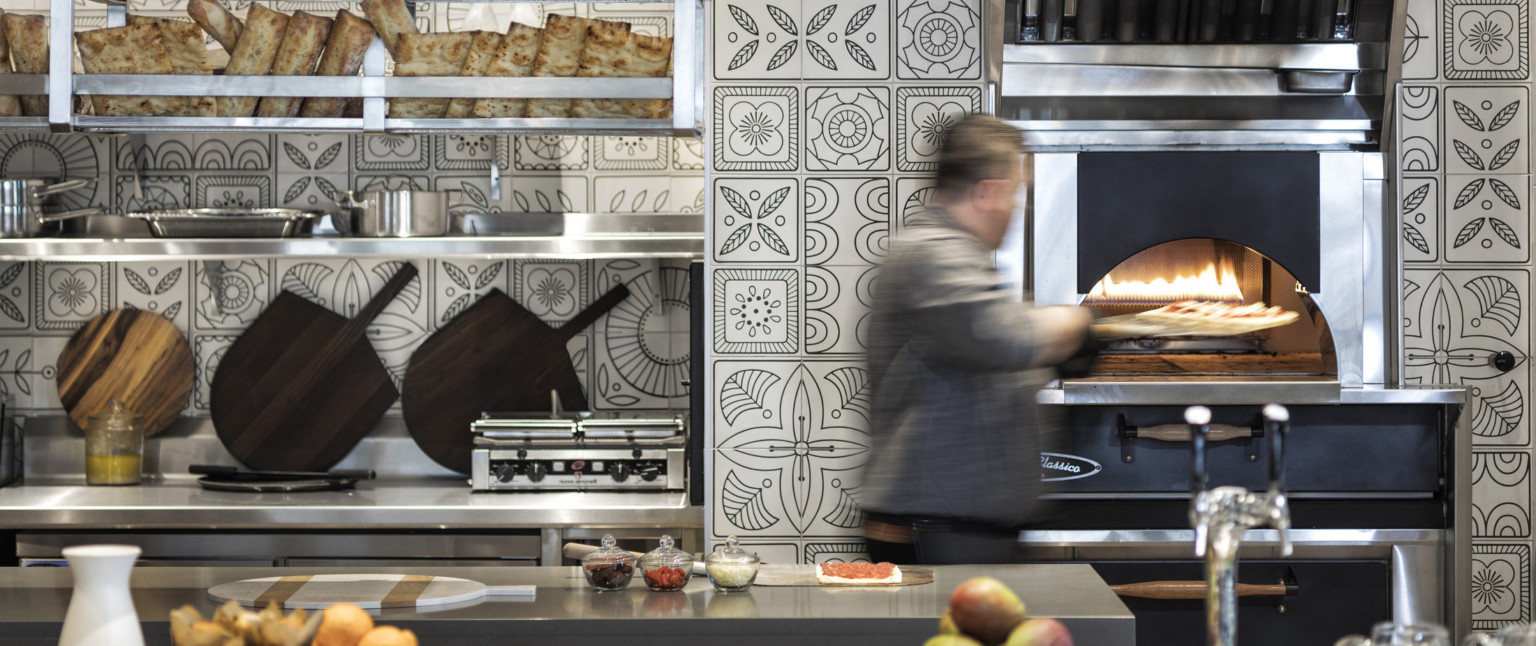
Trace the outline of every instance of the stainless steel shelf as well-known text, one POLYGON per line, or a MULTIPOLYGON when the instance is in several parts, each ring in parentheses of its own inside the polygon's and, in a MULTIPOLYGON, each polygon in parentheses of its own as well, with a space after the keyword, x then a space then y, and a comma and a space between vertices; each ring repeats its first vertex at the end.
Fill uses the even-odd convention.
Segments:
POLYGON ((117 239, 69 238, 0 239, 0 260, 156 260, 171 255, 185 258, 228 259, 258 256, 344 256, 528 258, 693 258, 703 256, 704 246, 702 235, 653 235, 649 236, 608 237, 533 236, 519 237, 442 237, 399 239, 375 239, 332 237, 319 237, 276 239, 170 239, 148 238, 117 239))
POLYGON ((1114 65, 1154 67, 1237 68, 1311 70, 1354 70, 1377 69, 1385 66, 1385 46, 1380 43, 1245 44, 1224 45, 1122 44, 1024 44, 1003 46, 1003 64, 1022 63, 1047 64, 1114 65))

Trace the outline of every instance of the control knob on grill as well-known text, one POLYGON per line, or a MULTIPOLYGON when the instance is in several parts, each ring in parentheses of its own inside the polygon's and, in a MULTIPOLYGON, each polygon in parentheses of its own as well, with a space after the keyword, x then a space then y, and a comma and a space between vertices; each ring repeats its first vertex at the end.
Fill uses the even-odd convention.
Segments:
POLYGON ((609 463, 608 471, 614 482, 622 482, 626 481, 630 474, 631 469, 628 463, 620 461, 615 461, 609 463))
POLYGON ((528 474, 528 479, 532 482, 541 482, 547 474, 549 468, 547 464, 543 462, 534 462, 529 465, 528 474))
POLYGON ((497 480, 504 483, 512 480, 515 472, 515 468, 513 464, 509 463, 501 463, 494 467, 494 475, 497 480))
POLYGON ((640 467, 639 472, 641 479, 647 482, 654 481, 659 475, 660 468, 653 464, 647 464, 640 467))

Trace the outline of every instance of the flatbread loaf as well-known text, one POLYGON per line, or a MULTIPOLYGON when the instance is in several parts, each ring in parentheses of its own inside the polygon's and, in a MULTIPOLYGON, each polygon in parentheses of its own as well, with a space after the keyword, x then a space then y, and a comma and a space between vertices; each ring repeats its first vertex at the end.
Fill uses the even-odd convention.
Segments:
MULTIPOLYGON (((485 73, 485 77, 529 77, 542 39, 543 30, 513 21, 509 27, 485 73)), ((527 99, 488 98, 476 100, 473 109, 473 116, 481 118, 522 118, 526 116, 527 99)))
MULTIPOLYGON (((46 74, 49 70, 49 52, 47 20, 44 16, 7 13, 0 17, 0 24, 9 47, 10 57, 17 73, 28 74, 46 74)), ((48 100, 46 95, 29 95, 20 97, 25 116, 48 116, 48 100)))
MULTIPOLYGON (((669 38, 654 37, 595 25, 589 29, 588 39, 581 55, 580 77, 658 78, 667 76, 673 41, 669 38)), ((658 117, 667 100, 663 99, 586 99, 573 101, 571 116, 579 118, 628 118, 653 119, 658 117)))
MULTIPOLYGON (((282 43, 278 50, 270 73, 275 76, 307 76, 312 73, 332 28, 332 20, 298 10, 289 18, 282 43)), ((280 117, 289 118, 297 116, 304 99, 300 97, 282 97, 268 96, 261 99, 257 113, 257 117, 280 117)))
MULTIPOLYGON (((212 75, 212 70, 207 60, 202 28, 191 22, 153 18, 137 15, 128 15, 127 25, 144 24, 154 24, 159 29, 174 75, 212 75)), ((171 114, 178 116, 216 116, 216 100, 211 96, 193 97, 182 96, 180 109, 171 114)))
MULTIPOLYGON (((270 72, 286 29, 288 17, 282 13, 270 10, 259 4, 252 3, 240 38, 225 70, 225 76, 247 75, 256 76, 266 75, 270 72)), ((222 117, 250 117, 259 105, 259 97, 218 97, 218 115, 222 117)))
MULTIPOLYGON (((19 117, 23 115, 20 98, 13 95, 0 95, 0 117, 19 117)), ((11 66, 8 46, 4 37, 4 30, 0 28, 0 74, 11 74, 11 66)), ((4 11, 0 11, 0 16, 4 15, 4 11)))
MULTIPOLYGON (((399 77, 444 76, 457 76, 461 71, 474 37, 473 33, 400 33, 394 75, 399 77)), ((450 99, 444 98, 424 99, 391 99, 387 117, 392 118, 442 118, 446 113, 450 99)))
MULTIPOLYGON (((587 39, 589 28, 596 27, 603 30, 621 29, 628 32, 629 24, 552 14, 547 17, 541 42, 531 75, 535 77, 575 77, 580 69, 580 56, 587 39)), ((531 118, 569 117, 572 104, 572 99, 536 99, 528 101, 527 116, 531 118)))
MULTIPOLYGON (((323 54, 315 71, 315 76, 356 76, 361 68, 365 54, 376 34, 372 25, 367 21, 345 10, 339 10, 335 19, 323 54)), ((304 100, 299 116, 314 118, 338 118, 343 116, 347 99, 332 97, 313 97, 304 100)))
POLYGON ((243 22, 230 13, 218 0, 189 0, 187 11, 192 20, 215 39, 228 52, 233 54, 243 29, 243 22))
POLYGON ((390 55, 399 63, 398 43, 400 35, 408 33, 418 33, 413 17, 407 9, 403 0, 362 0, 361 4, 365 15, 380 35, 390 55))
MULTIPOLYGON (((486 69, 494 58, 503 38, 501 34, 490 31, 476 31, 470 49, 460 73, 464 77, 484 77, 486 69)), ((459 119, 468 118, 472 116, 475 99, 469 98, 456 98, 451 101, 446 114, 446 118, 459 119)))
MULTIPOLYGON (((174 72, 159 26, 153 22, 140 22, 127 26, 78 32, 75 37, 83 68, 87 74, 170 74, 174 72)), ((182 102, 178 97, 94 95, 92 100, 97 116, 152 116, 176 114, 182 110, 182 102)))

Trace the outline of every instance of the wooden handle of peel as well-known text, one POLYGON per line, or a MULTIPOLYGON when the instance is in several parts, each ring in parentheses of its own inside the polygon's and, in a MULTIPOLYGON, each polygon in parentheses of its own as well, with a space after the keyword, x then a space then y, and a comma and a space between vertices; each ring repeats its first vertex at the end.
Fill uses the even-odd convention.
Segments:
MULTIPOLYGON (((1202 581, 1154 581, 1138 583, 1115 585, 1110 586, 1111 590, 1119 596, 1168 600, 1196 600, 1206 598, 1206 583, 1202 581)), ((1284 596, 1287 592, 1287 586, 1283 584, 1260 585, 1256 584, 1237 584, 1236 591, 1238 597, 1255 596, 1284 596)))

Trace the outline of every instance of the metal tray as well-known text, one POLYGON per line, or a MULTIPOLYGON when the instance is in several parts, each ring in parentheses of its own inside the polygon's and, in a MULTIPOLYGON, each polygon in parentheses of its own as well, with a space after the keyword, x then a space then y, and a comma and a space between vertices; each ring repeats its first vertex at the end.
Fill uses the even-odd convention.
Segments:
POLYGON ((128 213, 128 217, 145 220, 153 235, 157 237, 256 238, 272 238, 289 237, 310 231, 314 221, 322 212, 287 209, 228 209, 207 208, 128 213))

